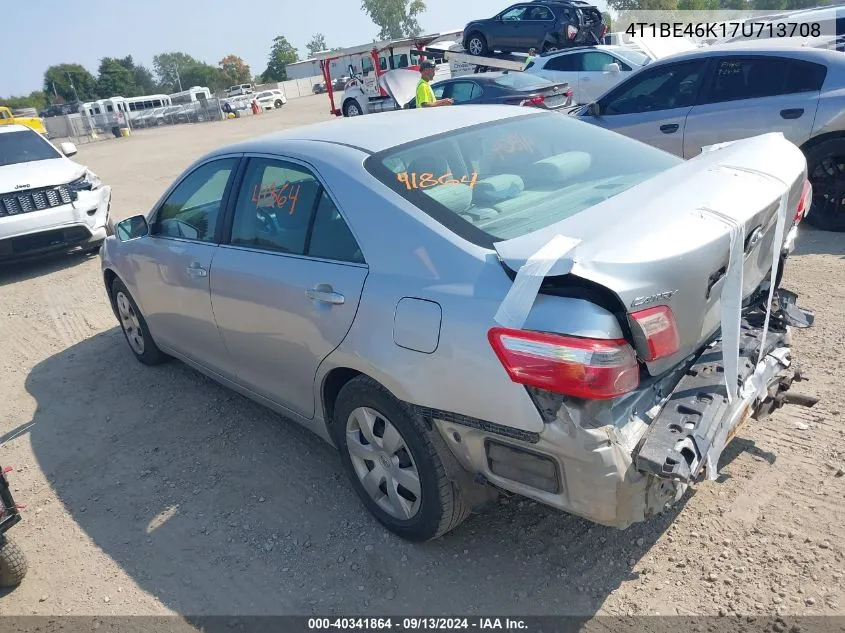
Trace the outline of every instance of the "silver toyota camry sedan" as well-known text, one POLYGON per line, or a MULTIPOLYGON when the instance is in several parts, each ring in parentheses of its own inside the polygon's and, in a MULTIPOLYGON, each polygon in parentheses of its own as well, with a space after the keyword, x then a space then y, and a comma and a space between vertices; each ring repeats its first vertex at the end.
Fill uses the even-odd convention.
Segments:
POLYGON ((388 529, 410 540, 432 539, 459 525, 473 508, 504 490, 620 529, 660 511, 698 479, 714 476, 719 455, 740 424, 781 404, 792 379, 788 327, 811 325, 812 314, 797 307, 794 294, 779 288, 780 274, 811 196, 802 153, 780 135, 764 135, 713 148, 688 162, 645 144, 559 114, 502 105, 393 112, 305 127, 219 149, 201 158, 176 180, 149 212, 114 225, 101 251, 105 287, 133 355, 149 366, 173 357, 312 430, 337 447, 353 486, 365 505, 388 529))

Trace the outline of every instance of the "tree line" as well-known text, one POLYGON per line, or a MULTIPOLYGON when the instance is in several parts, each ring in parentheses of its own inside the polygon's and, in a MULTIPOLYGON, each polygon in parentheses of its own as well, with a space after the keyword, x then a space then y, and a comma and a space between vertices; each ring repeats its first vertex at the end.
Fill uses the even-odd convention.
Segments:
MULTIPOLYGON (((268 83, 287 80, 286 66, 300 59, 297 49, 282 35, 273 39, 266 68, 260 75, 252 76, 250 68, 239 56, 231 54, 220 60, 215 66, 195 58, 184 52, 167 52, 154 56, 152 69, 135 63, 131 55, 123 58, 102 57, 96 76, 78 63, 59 64, 50 67, 44 72, 42 89, 23 96, 0 98, 0 103, 13 108, 32 107, 42 111, 49 104, 92 100, 114 96, 132 97, 148 94, 171 93, 197 85, 209 87, 214 92, 239 83, 268 83)), ((362 8, 380 29, 379 37, 383 39, 417 36, 422 31, 416 17, 427 9, 424 0, 363 0, 362 8)), ((317 32, 306 45, 309 57, 320 51, 329 50, 325 36, 317 32)))

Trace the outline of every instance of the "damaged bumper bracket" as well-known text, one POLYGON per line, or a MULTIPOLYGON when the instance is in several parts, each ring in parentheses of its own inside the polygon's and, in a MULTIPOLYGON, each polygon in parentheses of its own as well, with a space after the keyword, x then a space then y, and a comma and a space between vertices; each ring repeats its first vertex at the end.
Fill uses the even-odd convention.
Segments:
MULTIPOLYGON (((710 346, 693 362, 668 399, 662 411, 652 422, 635 457, 636 469, 662 478, 687 483, 697 480, 705 467, 710 478, 716 478, 715 467, 721 453, 736 431, 755 411, 761 400, 770 400, 773 391, 780 395, 774 406, 779 406, 785 402, 783 394, 794 378, 785 371, 789 366, 788 333, 782 322, 770 329, 766 338, 766 349, 760 364, 756 363, 760 351, 762 326, 756 316, 743 318, 740 334, 739 383, 744 384, 753 376, 761 378, 765 385, 762 399, 759 392, 745 389, 731 404, 727 396, 721 340, 710 346)), ((800 398, 791 400, 803 405, 800 398)))

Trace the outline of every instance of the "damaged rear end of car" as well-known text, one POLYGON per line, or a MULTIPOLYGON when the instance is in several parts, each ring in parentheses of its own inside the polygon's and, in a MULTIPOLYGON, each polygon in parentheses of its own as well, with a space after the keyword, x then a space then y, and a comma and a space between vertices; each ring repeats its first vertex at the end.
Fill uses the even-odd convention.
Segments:
MULTIPOLYGON (((525 386, 544 421, 544 430, 530 448, 485 446, 486 463, 480 474, 492 484, 620 529, 651 516, 681 498, 688 486, 705 478, 715 479, 721 452, 749 417, 761 418, 788 402, 812 406, 813 400, 788 393, 799 374, 791 355, 790 328, 812 325, 812 314, 796 306, 796 295, 780 287, 783 268, 811 198, 803 154, 777 133, 718 146, 562 221, 494 245, 500 261, 514 282, 488 333, 489 343, 512 381, 525 386), (588 313, 598 327, 572 326, 572 318, 537 319, 535 312, 588 313)), ((465 447, 451 447, 464 463, 476 468, 471 438, 465 447)))

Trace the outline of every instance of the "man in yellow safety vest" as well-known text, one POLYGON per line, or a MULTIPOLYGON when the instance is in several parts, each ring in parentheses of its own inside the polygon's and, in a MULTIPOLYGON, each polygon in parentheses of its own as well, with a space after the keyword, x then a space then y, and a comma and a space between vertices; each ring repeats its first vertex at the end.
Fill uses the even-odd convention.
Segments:
POLYGON ((435 66, 433 62, 429 60, 425 60, 420 63, 420 71, 421 77, 417 85, 416 94, 416 107, 430 107, 448 105, 452 105, 453 100, 449 98, 441 99, 436 98, 430 85, 435 73, 435 66))

